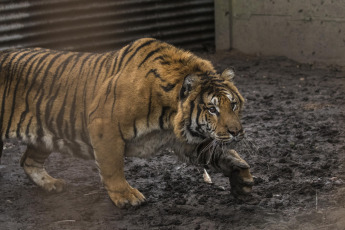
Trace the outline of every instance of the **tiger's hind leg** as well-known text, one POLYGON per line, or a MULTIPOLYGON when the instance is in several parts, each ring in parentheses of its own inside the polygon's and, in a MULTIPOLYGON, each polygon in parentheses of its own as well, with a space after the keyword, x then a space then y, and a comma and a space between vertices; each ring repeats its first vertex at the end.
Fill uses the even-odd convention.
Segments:
POLYGON ((25 172, 29 177, 32 181, 45 190, 49 192, 61 192, 64 190, 65 184, 64 180, 60 179, 56 179, 50 176, 46 171, 44 167, 44 163, 47 158, 50 154, 50 152, 44 150, 38 149, 32 145, 28 145, 26 151, 23 155, 21 161, 21 165, 24 169, 25 172))

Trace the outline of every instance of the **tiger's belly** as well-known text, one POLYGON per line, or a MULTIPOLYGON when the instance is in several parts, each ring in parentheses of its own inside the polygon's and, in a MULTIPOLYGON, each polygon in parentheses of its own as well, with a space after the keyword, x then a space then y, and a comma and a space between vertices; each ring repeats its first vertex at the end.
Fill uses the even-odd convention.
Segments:
POLYGON ((158 152, 159 150, 167 148, 172 148, 177 144, 177 140, 175 134, 171 131, 153 131, 153 132, 143 135, 137 138, 126 144, 125 156, 134 157, 148 157, 158 152))
POLYGON ((79 158, 88 159, 94 159, 94 156, 92 146, 80 140, 73 140, 73 141, 62 139, 58 139, 54 145, 54 150, 52 151, 56 151, 61 153, 65 153, 79 158))

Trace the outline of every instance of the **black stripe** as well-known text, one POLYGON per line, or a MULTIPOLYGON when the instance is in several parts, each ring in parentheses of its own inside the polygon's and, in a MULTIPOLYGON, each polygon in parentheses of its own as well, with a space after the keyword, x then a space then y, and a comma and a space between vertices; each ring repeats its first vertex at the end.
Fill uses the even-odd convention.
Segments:
POLYGON ((99 107, 100 103, 100 101, 98 101, 98 103, 95 109, 89 113, 89 119, 88 119, 90 124, 91 120, 90 119, 94 112, 95 113, 99 107))
POLYGON ((26 132, 25 130, 26 137, 30 139, 29 136, 30 131, 29 133, 29 131, 33 117, 34 116, 31 116, 28 123, 26 127, 26 132))
POLYGON ((87 111, 87 99, 88 99, 86 95, 87 95, 87 82, 88 82, 85 78, 84 80, 83 95, 82 99, 83 101, 82 100, 83 104, 83 114, 84 116, 83 123, 87 128, 87 121, 88 121, 87 117, 88 115, 86 111, 87 111))
POLYGON ((37 131, 37 135, 38 137, 42 137, 44 136, 43 131, 42 123, 41 118, 41 114, 42 114, 40 110, 40 106, 44 95, 44 89, 42 89, 42 93, 38 100, 37 99, 36 108, 36 117, 38 130, 37 131))
MULTIPOLYGON (((71 59, 77 55, 73 54, 69 54, 69 55, 65 60, 56 67, 56 70, 54 76, 52 77, 52 81, 50 84, 49 94, 47 95, 51 95, 52 91, 55 86, 55 82, 63 76, 65 71, 67 67, 70 62, 71 59)), ((46 75, 49 75, 47 74, 52 65, 51 64, 51 63, 56 61, 56 59, 60 57, 63 54, 59 54, 55 56, 49 64, 49 65, 46 70, 46 75)), ((43 82, 45 79, 46 78, 43 78, 43 82)))
POLYGON ((126 142, 126 139, 125 139, 120 126, 120 122, 118 122, 118 128, 121 138, 123 141, 124 142, 126 142))
MULTIPOLYGON (((8 137, 10 128, 11 126, 14 113, 15 108, 15 104, 16 100, 17 92, 19 86, 21 74, 24 68, 25 64, 22 66, 20 74, 17 73, 17 76, 15 88, 13 94, 13 98, 12 102, 11 111, 9 119, 7 126, 6 132, 6 136, 8 137)), ((23 54, 21 57, 16 60, 16 65, 13 67, 11 75, 15 75, 14 71, 22 59, 26 57, 28 55, 33 53, 29 51, 28 52, 23 54)), ((30 58, 32 58, 31 56, 30 58)))
POLYGON ((195 102, 193 101, 191 101, 190 104, 189 119, 189 123, 188 128, 190 131, 192 123, 192 118, 195 105, 195 102))
MULTIPOLYGON (((99 74, 98 74, 95 76, 94 74, 97 67, 97 65, 99 62, 104 56, 101 53, 96 59, 93 63, 92 61, 92 65, 90 66, 92 70, 91 77, 95 79, 94 86, 93 90, 92 95, 94 95, 95 89, 99 78, 99 74)), ((103 60, 100 66, 103 64, 106 59, 103 59, 103 60)), ((99 66, 99 70, 98 73, 101 69, 99 66)))
POLYGON ((57 88, 55 94, 50 97, 49 100, 46 105, 45 110, 45 115, 44 113, 45 118, 45 122, 47 125, 48 130, 54 134, 54 137, 56 134, 56 129, 49 127, 53 127, 54 120, 53 118, 49 119, 50 117, 50 113, 53 112, 52 109, 52 107, 54 103, 55 102, 61 87, 61 84, 60 84, 55 88, 57 88))
MULTIPOLYGON (((65 71, 67 67, 70 62, 70 60, 74 58, 78 59, 81 57, 80 53, 68 53, 69 56, 67 57, 68 58, 64 57, 64 61, 57 66, 54 76, 52 78, 52 82, 50 83, 49 96, 49 98, 53 90, 53 88, 57 88, 56 87, 55 81, 62 76, 63 76, 65 71)), ((47 104, 46 105, 46 109, 49 105, 49 107, 52 107, 54 102, 51 98, 47 104)), ((52 97, 56 98, 57 97, 61 87, 61 84, 59 84, 59 86, 55 93, 56 94, 52 97)), ((50 129, 48 130, 50 131, 56 135, 56 129, 60 130, 61 126, 59 127, 55 127, 55 129, 50 129)), ((62 55, 61 53, 55 56, 58 57, 53 59, 55 63, 55 60, 62 55)), ((53 121, 53 119, 52 118, 49 122, 49 123, 52 127, 53 121)), ((48 67, 46 71, 48 71, 51 66, 48 67)), ((77 60, 76 60, 74 64, 74 66, 77 62, 77 60)), ((45 116, 46 120, 47 123, 47 116, 45 116)), ((37 105, 40 107, 40 104, 37 105)), ((62 132, 62 133, 66 133, 67 132, 62 132)), ((61 132, 59 132, 60 134, 61 135, 61 132)), ((74 109, 74 107, 71 108, 74 109)), ((67 81, 66 84, 68 83, 67 81)), ((65 96, 66 97, 67 93, 65 96)))
MULTIPOLYGON (((82 127, 81 125, 81 130, 80 137, 82 141, 86 144, 92 149, 93 149, 91 145, 90 146, 90 141, 87 128, 85 127, 87 127, 84 123, 84 121, 82 127)), ((83 113, 80 113, 80 118, 83 120, 85 116, 83 113)))
POLYGON ((112 83, 113 79, 111 79, 108 84, 107 89, 105 94, 106 96, 104 104, 105 104, 111 91, 112 85, 112 83))
POLYGON ((116 92, 118 81, 120 77, 120 74, 115 80, 115 84, 113 88, 113 97, 114 95, 112 107, 111 116, 113 116, 115 106, 117 97, 116 96, 116 92))
POLYGON ((186 95, 187 88, 186 87, 182 85, 179 96, 179 99, 181 100, 181 104, 187 97, 187 93, 186 95))
MULTIPOLYGON (((21 115, 21 120, 25 118, 26 115, 29 111, 29 103, 28 101, 29 95, 35 84, 39 74, 44 66, 44 61, 50 54, 51 53, 47 53, 47 54, 41 57, 40 59, 36 60, 35 59, 35 63, 37 60, 37 64, 33 74, 31 75, 33 76, 31 85, 30 86, 26 93, 25 100, 26 106, 25 110, 21 115)), ((26 81, 29 78, 30 72, 28 72, 26 77, 26 81)), ((32 66, 34 64, 33 62, 32 66)))
POLYGON ((15 74, 16 68, 18 65, 18 60, 16 60, 14 63, 14 59, 18 56, 16 55, 21 55, 18 59, 20 59, 25 53, 23 51, 19 51, 21 52, 15 53, 15 54, 10 60, 9 62, 10 66, 8 72, 10 73, 7 76, 6 80, 8 80, 8 84, 9 82, 7 89, 7 96, 9 96, 10 91, 13 80, 15 74))
POLYGON ((153 62, 157 60, 161 60, 160 63, 162 65, 169 65, 172 63, 170 62, 165 60, 164 57, 165 56, 160 56, 156 57, 153 61, 153 62))
POLYGON ((82 56, 86 54, 87 53, 79 52, 78 53, 77 52, 75 57, 77 58, 75 58, 73 66, 71 67, 72 71, 79 62, 82 56))
POLYGON ((104 59, 101 63, 96 76, 96 80, 95 81, 92 95, 96 94, 95 93, 96 88, 98 80, 100 76, 100 73, 104 66, 105 62, 107 59, 108 58, 104 58, 104 59))
POLYGON ((64 133, 63 130, 63 126, 64 122, 63 117, 65 110, 65 108, 67 97, 69 93, 69 89, 67 89, 64 98, 62 105, 58 113, 56 120, 57 128, 59 136, 60 137, 64 137, 63 134, 64 133))
POLYGON ((133 123, 133 127, 134 137, 138 136, 137 135, 137 130, 136 123, 136 119, 134 119, 133 123))
POLYGON ((99 54, 99 55, 96 59, 92 64, 92 71, 91 75, 93 75, 96 69, 97 65, 100 61, 103 57, 104 58, 105 57, 101 54, 99 54))
POLYGON ((98 74, 99 74, 101 69, 104 69, 105 71, 105 72, 104 76, 107 77, 112 75, 110 75, 111 61, 113 57, 113 52, 106 52, 108 53, 104 53, 105 57, 105 61, 104 66, 102 63, 102 67, 99 71, 98 74))
POLYGON ((127 55, 128 53, 132 51, 131 47, 132 47, 134 43, 133 42, 129 44, 123 52, 121 56, 121 57, 118 68, 116 72, 116 75, 121 69, 122 63, 124 59, 127 55))
POLYGON ((78 73, 80 76, 83 70, 83 68, 87 61, 89 61, 91 56, 97 55, 93 53, 88 53, 83 59, 81 62, 81 64, 79 69, 77 73, 78 73))
MULTIPOLYGON (((25 100, 26 106, 25 110, 21 113, 20 120, 17 125, 17 136, 20 132, 21 125, 25 119, 27 112, 28 114, 29 108, 28 110, 29 106, 28 99, 29 91, 26 92, 25 100)), ((41 58, 39 57, 33 61, 30 65, 29 69, 28 70, 26 73, 24 87, 25 89, 28 82, 28 77, 32 74, 30 74, 32 70, 35 65, 35 63, 41 58)), ((41 50, 43 51, 42 53, 46 52, 45 50, 41 50)), ((38 53, 36 54, 41 54, 39 53, 38 53)))
POLYGON ((162 54, 161 56, 159 56, 153 59, 153 63, 154 62, 158 60, 166 61, 165 60, 163 56, 162 54))
POLYGON ((157 69, 150 69, 150 72, 149 70, 145 76, 146 79, 150 74, 153 74, 155 78, 157 78, 161 80, 162 82, 166 82, 166 80, 162 79, 159 73, 157 73, 157 69))
POLYGON ((231 93, 235 94, 235 95, 238 99, 240 102, 240 107, 241 107, 243 102, 240 98, 240 97, 235 91, 231 91, 231 93))
MULTIPOLYGON (((12 76, 13 78, 15 77, 15 73, 17 73, 17 66, 21 64, 21 62, 20 61, 28 55, 32 53, 33 52, 28 51, 30 52, 27 53, 26 54, 25 51, 21 52, 21 54, 24 54, 18 58, 15 62, 15 67, 14 65, 11 69, 11 72, 10 77, 11 75, 11 80, 9 86, 9 88, 11 88, 11 84, 13 79, 12 80, 12 76)), ((20 76, 18 76, 16 77, 20 79, 20 76)), ((7 95, 8 96, 9 94, 9 90, 7 95)))
MULTIPOLYGON (((2 133, 3 135, 2 130, 3 118, 4 110, 4 106, 1 106, 0 121, 0 139, 2 139, 2 133)), ((3 69, 3 64, 12 53, 8 52, 7 54, 2 57, 2 59, 0 63, 0 73, 3 69)), ((7 78, 6 78, 4 90, 3 95, 3 100, 4 100, 7 88, 6 86, 7 84, 7 78)), ((6 72, 6 69, 3 71, 6 72)))
POLYGON ((194 131, 189 128, 191 127, 187 127, 188 131, 193 137, 197 137, 203 139, 207 138, 202 134, 194 131))
POLYGON ((154 42, 158 41, 154 39, 152 40, 150 40, 142 44, 136 48, 136 49, 126 62, 124 66, 125 67, 126 67, 130 60, 136 55, 138 51, 154 42))
POLYGON ((159 118, 159 121, 160 129, 164 129, 164 116, 165 118, 167 111, 171 108, 167 106, 163 106, 161 114, 159 118))
POLYGON ((202 131, 199 120, 200 119, 200 115, 202 110, 199 105, 198 107, 197 105, 197 113, 195 121, 196 120, 197 127, 196 129, 198 133, 202 133, 202 131))
MULTIPOLYGON (((32 90, 32 89, 35 84, 35 82, 45 63, 44 62, 47 57, 51 55, 51 53, 47 53, 41 57, 39 58, 41 59, 35 60, 35 62, 36 66, 34 70, 35 71, 33 75, 32 82, 29 88, 28 92, 32 90), (36 63, 37 60, 37 65, 36 63)), ((25 89, 29 81, 29 77, 31 77, 31 75, 29 74, 27 74, 25 79, 25 83, 24 87, 25 89)))
POLYGON ((147 127, 149 127, 150 116, 151 112, 152 97, 152 88, 150 88, 149 102, 148 107, 147 122, 147 127))
MULTIPOLYGON (((42 123, 40 115, 41 115, 40 108, 44 94, 44 90, 42 87, 41 92, 42 92, 36 103, 36 117, 38 130, 37 131, 37 136, 39 137, 43 137, 44 134, 43 131, 42 123)), ((37 68, 35 69, 34 78, 30 87, 28 91, 27 92, 27 97, 28 95, 32 89, 37 78, 39 74, 42 70, 46 63, 44 61, 48 55, 52 54, 51 53, 47 53, 49 54, 40 59, 37 65, 38 69, 37 68)), ((26 97, 26 105, 28 106, 28 100, 26 97)), ((24 110, 28 112, 28 107, 24 110)), ((35 96, 35 98, 38 94, 38 91, 35 96)), ((44 75, 43 78, 45 77, 44 75)), ((49 67, 49 64, 48 65, 49 67)))
POLYGON ((163 47, 160 47, 156 49, 148 53, 148 54, 140 64, 139 63, 138 69, 152 56, 157 53, 163 49, 163 47))
MULTIPOLYGON (((48 65, 45 69, 45 71, 43 75, 41 80, 40 85, 38 88, 38 89, 34 98, 36 99, 38 95, 39 94, 41 89, 43 89, 44 84, 46 79, 48 75, 48 73, 50 69, 53 65, 57 59, 63 55, 61 52, 60 54, 56 55, 50 60, 48 65)), ((48 95, 50 95, 52 91, 53 87, 55 87, 56 76, 58 72, 60 67, 59 66, 56 70, 54 77, 53 76, 52 81, 48 95)))
POLYGON ((76 121, 76 113, 75 115, 76 107, 77 90, 78 89, 76 89, 74 94, 72 104, 70 110, 70 115, 69 122, 71 130, 71 139, 74 140, 75 140, 76 135, 75 131, 76 121))
MULTIPOLYGON (((46 52, 46 50, 41 50, 43 51, 42 54, 45 53, 47 54, 42 55, 44 56, 41 56, 34 60, 34 61, 30 66, 29 70, 26 73, 24 85, 24 88, 25 90, 29 82, 29 78, 31 77, 31 71, 34 66, 36 67, 33 70, 33 72, 36 71, 36 70, 39 66, 44 60, 45 59, 51 54, 46 52), (37 65, 35 64, 38 63, 37 65)), ((35 81, 37 77, 37 75, 36 75, 33 77, 34 81, 35 81)), ((34 75, 33 73, 32 75, 34 75)))
POLYGON ((168 61, 161 61, 160 64, 163 65, 170 65, 172 63, 168 61))
POLYGON ((11 52, 7 52, 6 55, 3 55, 1 52, 0 54, 4 56, 1 57, 2 59, 0 63, 0 71, 2 71, 3 67, 3 63, 5 63, 6 62, 8 57, 12 54, 14 53, 11 52))
POLYGON ((194 109, 195 105, 194 101, 191 101, 190 105, 191 109, 190 110, 189 125, 187 125, 187 129, 190 134, 195 137, 198 137, 203 139, 205 138, 203 134, 198 132, 191 129, 192 121, 192 116, 194 109))
POLYGON ((119 53, 117 53, 117 57, 116 55, 115 59, 112 70, 110 76, 114 75, 116 68, 118 60, 119 53))
MULTIPOLYGON (((1 134, 2 136, 3 129, 2 125, 3 125, 4 114, 5 110, 6 94, 7 93, 10 91, 9 85, 12 79, 10 81, 9 76, 6 76, 5 80, 5 84, 3 94, 1 107, 0 120, 0 126, 1 134)), ((13 70, 12 68, 13 61, 17 55, 21 54, 21 52, 19 50, 18 52, 13 54, 13 55, 9 61, 8 72, 10 69, 12 73, 13 70)), ((6 133, 6 138, 8 138, 7 134, 6 133)))
POLYGON ((159 86, 166 92, 168 92, 172 90, 172 88, 173 90, 176 85, 177 84, 174 84, 168 83, 166 86, 162 85, 159 86))

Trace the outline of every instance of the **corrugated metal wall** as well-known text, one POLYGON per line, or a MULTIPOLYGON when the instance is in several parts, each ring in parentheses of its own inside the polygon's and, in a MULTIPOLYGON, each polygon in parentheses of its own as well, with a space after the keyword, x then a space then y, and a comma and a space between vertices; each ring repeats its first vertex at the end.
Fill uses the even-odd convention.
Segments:
POLYGON ((93 51, 114 50, 135 39, 143 37, 153 37, 187 48, 200 48, 205 45, 209 46, 214 44, 214 6, 213 0, 125 0, 28 0, 24 1, 18 0, 8 1, 0 0, 0 50, 12 47, 44 47, 68 50, 93 51))

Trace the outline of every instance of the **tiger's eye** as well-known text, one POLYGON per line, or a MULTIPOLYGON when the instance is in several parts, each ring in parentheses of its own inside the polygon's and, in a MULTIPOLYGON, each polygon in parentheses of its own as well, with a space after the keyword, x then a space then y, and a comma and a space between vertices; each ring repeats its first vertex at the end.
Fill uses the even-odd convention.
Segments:
POLYGON ((215 107, 211 107, 207 109, 209 110, 208 111, 213 114, 217 112, 217 109, 215 107))
POLYGON ((231 106, 233 111, 236 110, 237 106, 237 102, 231 102, 231 106))

